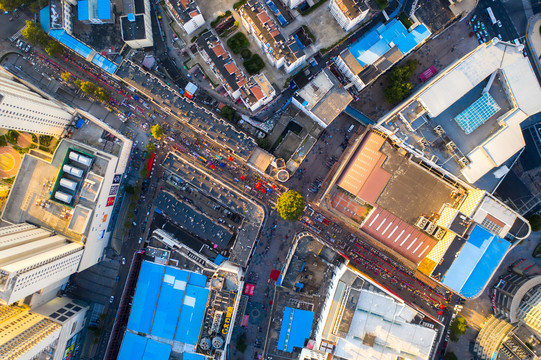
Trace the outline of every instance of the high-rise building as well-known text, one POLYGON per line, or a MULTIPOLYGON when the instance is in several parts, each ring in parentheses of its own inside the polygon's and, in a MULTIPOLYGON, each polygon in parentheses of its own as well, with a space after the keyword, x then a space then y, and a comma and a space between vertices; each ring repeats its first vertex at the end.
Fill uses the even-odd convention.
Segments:
POLYGON ((32 311, 26 306, 0 306, 0 352, 2 360, 22 360, 38 358, 57 360, 66 359, 72 356, 77 347, 79 338, 78 334, 85 324, 85 316, 88 309, 86 305, 79 304, 68 298, 56 298, 32 311))
MULTIPOLYGON (((77 271, 84 249, 83 245, 69 240, 65 236, 55 235, 50 231, 28 224, 19 224, 6 227, 0 229, 0 304, 11 304, 33 294, 66 278, 77 271)), ((26 302, 30 304, 30 299, 26 302)))
POLYGON ((59 104, 52 100, 45 98, 38 93, 30 89, 11 75, 4 71, 0 71, 0 127, 55 136, 60 136, 73 119, 73 115, 67 111, 59 104))

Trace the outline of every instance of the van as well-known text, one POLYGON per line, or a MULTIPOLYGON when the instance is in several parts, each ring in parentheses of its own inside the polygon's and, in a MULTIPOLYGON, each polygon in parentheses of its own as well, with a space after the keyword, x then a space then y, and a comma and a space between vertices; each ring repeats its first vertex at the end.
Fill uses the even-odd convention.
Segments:
POLYGON ((348 128, 347 132, 349 133, 354 129, 354 125, 353 124, 348 128))

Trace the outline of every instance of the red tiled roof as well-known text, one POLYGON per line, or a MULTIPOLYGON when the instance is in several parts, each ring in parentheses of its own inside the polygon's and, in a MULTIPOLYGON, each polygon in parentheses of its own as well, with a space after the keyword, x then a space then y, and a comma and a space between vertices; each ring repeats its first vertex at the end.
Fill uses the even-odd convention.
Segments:
POLYGON ((229 74, 235 73, 238 69, 234 63, 229 63, 224 66, 226 70, 227 70, 229 74))
POLYGON ((226 54, 226 53, 222 45, 217 45, 212 48, 216 56, 220 57, 226 54))
POLYGON ((266 22, 270 21, 270 17, 268 16, 266 12, 262 12, 257 15, 260 20, 262 23, 266 23, 266 22))
POLYGON ((263 92, 260 88, 259 86, 254 86, 250 88, 250 89, 252 93, 255 97, 258 100, 262 99, 264 96, 263 92))

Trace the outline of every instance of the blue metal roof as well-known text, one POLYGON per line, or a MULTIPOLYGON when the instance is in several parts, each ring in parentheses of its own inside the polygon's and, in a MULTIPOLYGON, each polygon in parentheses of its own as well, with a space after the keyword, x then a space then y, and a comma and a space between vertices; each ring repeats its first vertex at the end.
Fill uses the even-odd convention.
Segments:
POLYGON ((151 333, 157 336, 168 339, 173 339, 177 325, 183 297, 187 284, 189 273, 179 269, 170 267, 166 267, 158 301, 155 312, 151 333))
POLYGON ((204 360, 207 358, 204 356, 199 354, 193 353, 186 353, 186 352, 182 354, 182 360, 204 360))
POLYGON ((68 34, 67 34, 65 30, 61 29, 54 29, 49 31, 49 35, 58 41, 84 58, 87 59, 93 50, 89 47, 68 34))
POLYGON ((117 360, 143 360, 143 349, 145 349, 147 342, 147 338, 145 338, 129 332, 126 332, 124 336, 117 360))
POLYGON ((42 9, 40 11, 39 16, 40 22, 40 26, 43 31, 47 33, 50 31, 50 11, 49 4, 42 9))
POLYGON ((172 350, 172 346, 168 344, 158 342, 149 338, 144 351, 142 360, 168 360, 170 356, 172 350))
POLYGON ((503 258, 510 246, 510 243, 499 237, 491 233, 480 225, 476 225, 459 254, 443 278, 442 283, 457 292, 468 298, 476 296, 484 287, 503 258))
POLYGON ((92 63, 98 66, 107 72, 111 74, 114 74, 118 67, 118 66, 100 54, 96 54, 92 59, 92 63))
POLYGON ((159 264, 144 261, 141 268, 137 284, 127 328, 136 332, 140 332, 148 334, 150 331, 155 307, 156 307, 164 270, 164 266, 159 264))
POLYGON ((111 1, 109 0, 98 0, 98 18, 102 20, 110 20, 111 18, 111 1))
POLYGON ((80 21, 84 21, 89 20, 89 13, 88 8, 89 8, 88 4, 88 0, 79 0, 77 6, 78 16, 78 20, 80 21))
POLYGON ((416 26, 410 33, 398 19, 392 19, 389 23, 377 26, 362 37, 350 46, 349 50, 362 66, 368 65, 373 63, 389 50, 393 44, 405 55, 415 48, 418 44, 425 40, 431 34, 424 24, 416 26))
POLYGON ((281 328, 278 341, 277 349, 281 351, 292 352, 294 347, 302 348, 305 344, 306 339, 310 337, 314 316, 314 312, 305 310, 295 309, 289 307, 285 307, 284 314, 282 320, 281 328))
POLYGON ((183 324, 177 328, 177 329, 174 339, 187 344, 196 345, 201 329, 204 315, 209 293, 208 289, 203 288, 193 285, 187 285, 179 320, 179 324, 183 324))
POLYGON ((192 285, 204 288, 206 286, 207 278, 207 277, 201 274, 191 272, 190 275, 188 282, 189 285, 192 285))

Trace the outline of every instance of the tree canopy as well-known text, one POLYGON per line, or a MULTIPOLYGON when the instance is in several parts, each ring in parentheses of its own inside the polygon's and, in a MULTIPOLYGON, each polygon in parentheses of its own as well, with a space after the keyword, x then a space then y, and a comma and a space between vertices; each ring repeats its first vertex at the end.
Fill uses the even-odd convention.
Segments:
POLYGON ((41 28, 33 22, 27 19, 26 23, 26 27, 22 30, 22 34, 26 41, 32 45, 39 45, 43 47, 48 46, 49 38, 41 28))
POLYGON ((285 220, 294 221, 299 219, 302 215, 304 211, 305 205, 305 201, 301 194, 293 190, 289 190, 277 199, 277 210, 281 217, 285 220))
POLYGON ((399 102, 410 95, 413 85, 410 81, 411 76, 417 67, 417 61, 413 60, 409 60, 403 65, 395 67, 388 75, 387 80, 388 84, 384 91, 384 95, 387 102, 391 104, 394 104, 399 102))
POLYGON ((44 49, 47 53, 49 56, 54 57, 57 55, 61 55, 63 52, 63 48, 61 44, 58 41, 54 40, 49 40, 47 44, 44 49))
POLYGON ((455 352, 448 352, 443 356, 443 360, 458 360, 457 356, 453 353, 455 352))
POLYGON ((61 75, 62 80, 64 80, 66 82, 70 82, 72 78, 72 77, 71 73, 67 72, 63 72, 61 75))
POLYGON ((92 82, 88 81, 84 81, 80 83, 80 89, 84 92, 88 94, 92 94, 96 91, 96 87, 92 82))
POLYGON ((151 132, 154 138, 158 140, 162 138, 163 136, 163 131, 160 125, 158 124, 156 124, 151 127, 151 132))
POLYGON ((0 9, 6 11, 11 11, 17 8, 23 4, 25 0, 0 0, 0 9))
POLYGON ((531 227, 534 232, 541 230, 541 215, 537 214, 530 216, 529 219, 528 218, 531 227))
POLYGON ((466 321, 463 317, 458 317, 451 323, 450 330, 450 340, 454 342, 458 342, 459 336, 463 335, 466 331, 468 327, 466 321))
POLYGON ((99 100, 103 102, 107 102, 108 101, 110 97, 109 93, 104 90, 103 88, 99 87, 95 89, 94 93, 98 98, 99 100))

